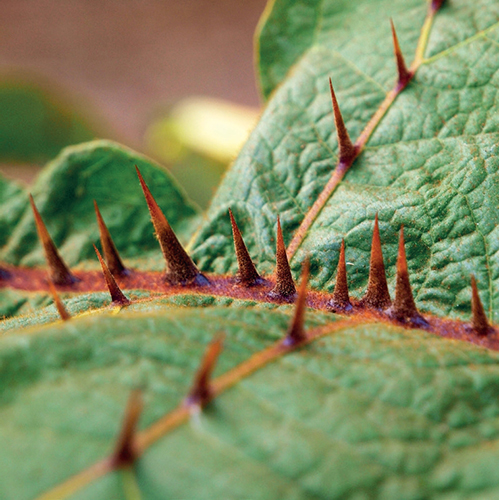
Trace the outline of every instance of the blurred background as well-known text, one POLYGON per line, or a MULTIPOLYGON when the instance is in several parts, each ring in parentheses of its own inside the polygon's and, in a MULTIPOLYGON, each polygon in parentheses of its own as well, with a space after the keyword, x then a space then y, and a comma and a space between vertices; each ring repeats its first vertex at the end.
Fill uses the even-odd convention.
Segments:
POLYGON ((202 207, 206 206, 224 170, 235 156, 258 117, 260 101, 254 71, 253 34, 267 0, 1 0, 0 38, 0 171, 6 176, 29 184, 42 166, 65 146, 98 137, 116 140, 150 156, 169 168, 193 199, 202 207))

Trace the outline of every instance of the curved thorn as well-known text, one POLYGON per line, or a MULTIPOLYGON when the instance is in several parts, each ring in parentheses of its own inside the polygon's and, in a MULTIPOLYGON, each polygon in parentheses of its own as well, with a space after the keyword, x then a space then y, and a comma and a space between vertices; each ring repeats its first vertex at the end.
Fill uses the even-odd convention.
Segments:
POLYGON ((64 321, 71 319, 71 316, 63 304, 51 279, 49 279, 48 282, 49 288, 53 298, 54 303, 61 318, 64 321))
POLYGON ((230 208, 229 209, 229 214, 232 228, 234 244, 238 266, 237 281, 245 286, 251 286, 257 284, 261 279, 252 261, 239 229, 230 208))
POLYGON ((121 276, 127 274, 127 271, 121 259, 107 227, 102 217, 96 201, 94 199, 94 206, 99 229, 101 245, 103 254, 108 267, 111 273, 116 276, 121 276))
POLYGON ((200 366, 195 376, 191 390, 185 401, 185 405, 192 407, 203 407, 213 398, 213 392, 211 384, 211 377, 219 356, 223 348, 224 335, 219 333, 208 346, 206 350, 200 366))
POLYGON ((401 87, 404 87, 409 81, 412 75, 408 70, 402 53, 400 47, 396 33, 393 21, 390 19, 392 34, 394 48, 394 52, 396 60, 398 73, 398 82, 401 87))
POLYGON ((333 296, 328 305, 334 312, 345 312, 351 310, 352 308, 349 297, 345 253, 345 244, 343 239, 342 239, 338 264, 337 269, 336 281, 333 296))
POLYGON ((143 408, 143 400, 141 391, 136 388, 131 394, 128 400, 122 426, 112 458, 113 465, 117 468, 125 467, 132 465, 138 456, 138 452, 136 444, 136 430, 143 408))
POLYGON ((331 78, 329 78, 330 90, 331 94, 334 118, 337 135, 339 155, 339 163, 344 164, 350 162, 355 155, 355 147, 351 141, 351 140, 343 120, 333 87, 331 78))
POLYGON ((289 263, 286 252, 286 248, 284 243, 281 226, 279 217, 277 217, 276 260, 276 268, 275 273, 276 279, 276 283, 270 294, 273 296, 280 298, 289 298, 296 294, 296 288, 293 280, 289 263))
POLYGON ((472 301, 472 327, 475 332, 480 335, 487 335, 490 329, 486 315, 477 288, 475 276, 471 274, 472 301))
POLYGON ((106 284, 111 296, 112 304, 117 305, 125 306, 130 304, 131 302, 123 293, 116 282, 113 276, 101 255, 99 251, 95 245, 93 245, 95 251, 101 265, 106 284))
POLYGON ((186 285, 191 284, 204 285, 209 282, 199 271, 178 240, 166 218, 154 199, 141 174, 137 166, 135 166, 141 184, 158 240, 166 262, 167 267, 166 280, 173 285, 186 285))
POLYGON ((419 326, 423 326, 428 323, 422 317, 417 310, 414 299, 410 283, 405 249, 404 232, 404 228, 402 224, 400 231, 399 244, 397 260, 397 271, 395 297, 392 306, 387 312, 388 315, 397 320, 406 323, 411 323, 419 326))
POLYGON ((50 274, 50 278, 54 284, 61 285, 72 285, 80 280, 72 274, 69 269, 60 256, 49 234, 47 229, 35 204, 32 196, 30 193, 29 197, 35 220, 38 235, 44 249, 45 254, 50 274))
POLYGON ((293 318, 283 342, 284 346, 294 346, 306 340, 306 334, 304 328, 304 322, 307 293, 307 288, 309 276, 309 259, 307 258, 303 263, 301 279, 300 285, 293 318))
POLYGON ((370 266, 368 284, 367 290, 359 305, 365 306, 381 310, 388 308, 391 304, 391 300, 389 294, 383 257, 379 230, 378 215, 376 212, 371 247, 370 266))

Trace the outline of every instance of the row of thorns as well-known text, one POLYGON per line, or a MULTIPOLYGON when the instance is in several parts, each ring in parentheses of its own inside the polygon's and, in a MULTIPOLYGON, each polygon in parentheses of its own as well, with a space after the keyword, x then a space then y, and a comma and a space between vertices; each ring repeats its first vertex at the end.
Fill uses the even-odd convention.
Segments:
MULTIPOLYGON (((389 293, 382 251, 378 220, 376 213, 372 238, 369 276, 367 290, 362 299, 357 301, 350 298, 348 289, 344 239, 341 243, 334 290, 327 304, 327 309, 336 313, 351 314, 358 310, 372 310, 394 321, 423 329, 428 326, 428 322, 417 310, 410 283, 405 250, 404 230, 401 226, 399 240, 395 297, 392 301, 389 293)), ((169 223, 153 197, 137 166, 137 172, 160 246, 166 262, 165 282, 170 285, 190 286, 201 290, 210 286, 210 279, 200 272, 179 241, 169 223)), ((125 267, 97 205, 94 201, 104 259, 94 244, 94 249, 100 262, 107 287, 110 293, 113 305, 126 306, 131 302, 120 289, 115 278, 128 275, 131 271, 125 267)), ((69 314, 58 297, 54 285, 70 287, 79 281, 63 260, 50 236, 32 197, 30 197, 38 234, 44 250, 49 270, 49 283, 58 311, 63 319, 69 319, 69 314)), ((296 287, 293 279, 285 246, 279 217, 277 221, 276 264, 273 281, 274 287, 268 292, 269 300, 280 302, 290 302, 296 298, 296 287)), ((249 288, 261 285, 269 286, 269 281, 261 277, 252 260, 231 210, 229 210, 238 269, 235 279, 236 286, 249 288)), ((479 335, 486 335, 492 331, 479 296, 475 278, 471 275, 472 297, 472 329, 479 335)))

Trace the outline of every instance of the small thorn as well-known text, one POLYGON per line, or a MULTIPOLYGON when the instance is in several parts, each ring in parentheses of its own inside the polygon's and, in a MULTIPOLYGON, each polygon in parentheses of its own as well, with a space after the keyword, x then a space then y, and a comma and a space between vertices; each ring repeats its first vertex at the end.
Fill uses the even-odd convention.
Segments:
POLYGON ((107 227, 103 219, 97 204, 94 199, 94 205, 99 229, 102 251, 108 267, 111 273, 115 276, 122 276, 127 274, 127 271, 121 259, 107 227))
POLYGON ((219 333, 208 346, 206 350, 200 366, 195 376, 193 384, 185 403, 187 406, 196 407, 204 407, 213 397, 213 389, 211 383, 211 376, 223 347, 224 335, 219 333))
POLYGON ((113 305, 117 305, 124 306, 129 305, 131 302, 122 292, 109 269, 97 248, 94 244, 93 246, 98 258, 101 265, 106 284, 110 293, 113 305))
POLYGON ((64 321, 71 319, 71 316, 63 304, 51 279, 49 277, 48 283, 51 293, 53 297, 54 303, 61 318, 64 321))
POLYGON ((479 335, 486 335, 490 332, 490 327, 479 295, 476 283, 475 276, 471 274, 472 300, 472 327, 475 332, 479 335))
POLYGON ((410 323, 417 326, 425 326, 427 323, 417 310, 414 300, 409 278, 405 249, 404 232, 402 224, 400 232, 398 253, 397 260, 397 273, 395 294, 395 298, 391 307, 387 312, 388 315, 397 320, 404 323, 410 323))
POLYGON ((444 4, 445 0, 432 0, 431 3, 431 9, 434 13, 438 11, 442 6, 444 4))
POLYGON ((276 283, 270 294, 275 297, 280 298, 288 298, 296 294, 296 288, 292 276, 287 256, 279 217, 277 217, 277 231, 276 254, 276 269, 275 273, 276 279, 276 283))
POLYGON ((394 52, 396 60, 398 73, 398 82, 401 87, 405 86, 409 81, 412 75, 408 70, 402 53, 400 47, 393 22, 391 18, 390 20, 393 40, 394 48, 394 52))
POLYGON ((336 283, 332 298, 328 305, 334 312, 343 312, 350 311, 352 308, 349 298, 347 276, 345 254, 345 246, 343 238, 342 240, 337 270, 336 283))
POLYGON ((71 273, 69 269, 60 256, 51 238, 35 204, 32 195, 30 194, 30 201, 34 215, 38 235, 44 249, 47 263, 50 271, 50 277, 54 284, 61 285, 70 285, 80 281, 80 280, 71 273))
POLYGON ((309 276, 309 260, 308 258, 303 262, 301 280, 293 318, 283 342, 284 346, 294 346, 306 340, 306 334, 304 328, 304 322, 307 293, 307 288, 309 276))
POLYGON ((141 174, 137 166, 135 167, 140 181, 159 243, 166 261, 167 268, 166 279, 171 285, 186 285, 191 284, 204 285, 208 284, 208 280, 201 274, 191 259, 181 245, 161 210, 154 199, 141 174))
POLYGON ((359 305, 365 306, 381 310, 388 308, 391 304, 391 301, 388 289, 382 251, 379 229, 378 218, 378 213, 375 216, 374 228, 372 238, 369 277, 367 290, 359 305))
POLYGON ((136 388, 131 394, 128 400, 123 422, 122 426, 112 460, 114 465, 119 468, 133 465, 138 456, 138 452, 136 442, 136 430, 143 408, 143 403, 142 392, 136 388))
POLYGON ((342 117, 333 87, 331 78, 329 78, 331 96, 332 100, 333 112, 337 135, 339 153, 339 163, 344 164, 348 164, 356 154, 356 148, 352 143, 342 117))
POLYGON ((234 244, 238 265, 237 281, 245 286, 252 286, 262 281, 252 261, 239 229, 232 213, 231 209, 229 209, 229 214, 231 222, 233 235, 234 244))

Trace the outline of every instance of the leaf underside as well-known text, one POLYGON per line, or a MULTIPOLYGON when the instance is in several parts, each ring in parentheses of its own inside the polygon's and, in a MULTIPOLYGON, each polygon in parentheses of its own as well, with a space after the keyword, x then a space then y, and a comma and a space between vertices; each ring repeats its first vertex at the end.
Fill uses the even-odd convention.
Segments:
MULTIPOLYGON (((295 349, 277 349, 289 326, 294 309, 222 275, 237 273, 228 208, 232 212, 260 274, 268 280, 275 264, 276 225, 278 214, 288 244, 330 178, 338 157, 328 80, 331 76, 349 134, 356 141, 396 80, 389 17, 393 18, 403 52, 410 63, 424 33, 430 7, 422 0, 299 1, 277 0, 268 5, 258 36, 259 79, 268 104, 256 129, 224 180, 203 220, 173 179, 153 161, 107 140, 68 148, 44 169, 31 192, 58 250, 77 275, 99 270, 92 246, 100 241, 92 204, 95 199, 131 275, 118 280, 132 304, 126 308, 112 307, 103 287, 103 279, 95 272, 96 287, 78 293, 78 286, 57 288, 72 319, 60 322, 45 282, 37 288, 0 280, 0 314, 11 316, 0 323, 0 497, 15 500, 31 499, 47 493, 45 499, 304 498, 496 498, 499 494, 499 353, 388 322, 386 317, 355 313, 349 318, 312 307, 306 311, 306 328, 310 342, 295 349), (150 436, 155 423, 181 410, 207 345, 223 332, 224 349, 214 370, 214 387, 223 387, 209 405, 154 438, 131 469, 109 470, 64 493, 56 488, 112 453, 130 391, 140 387, 145 403, 138 436, 150 436), (161 280, 150 286, 135 286, 134 276, 157 276, 164 266, 133 165, 138 166, 170 225, 212 284, 193 289, 178 287, 169 292, 161 280)), ((366 290, 374 219, 378 213, 389 288, 393 299, 399 228, 404 225, 410 279, 418 309, 445 318, 469 319, 471 308, 470 272, 475 274, 489 320, 497 322, 498 192, 496 73, 499 45, 499 7, 494 1, 450 1, 435 15, 418 69, 408 86, 394 99, 340 185, 324 203, 290 261, 295 280, 307 255, 310 259, 311 287, 319 292, 333 293, 341 240, 345 240, 348 282, 354 306, 366 290)), ((10 182, 0 179, 0 254, 7 270, 45 265, 26 191, 10 182)))

